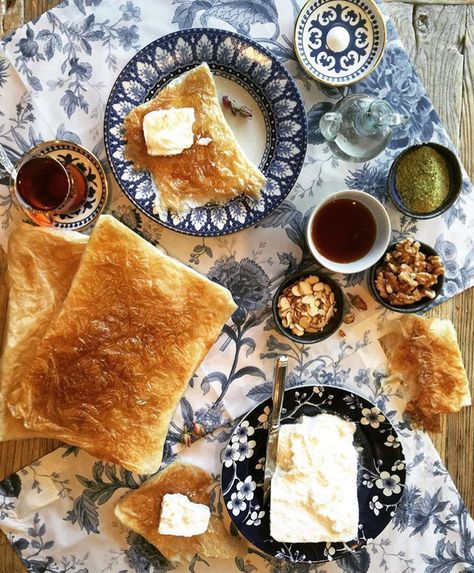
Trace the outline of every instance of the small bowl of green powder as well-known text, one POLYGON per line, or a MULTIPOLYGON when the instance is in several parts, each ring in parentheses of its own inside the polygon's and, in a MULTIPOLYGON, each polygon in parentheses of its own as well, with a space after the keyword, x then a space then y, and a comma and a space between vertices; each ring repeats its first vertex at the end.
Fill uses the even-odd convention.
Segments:
POLYGON ((462 176, 461 169, 458 159, 450 149, 434 142, 409 147, 400 154, 393 163, 389 171, 387 185, 392 201, 399 211, 412 218, 425 219, 436 217, 451 207, 457 199, 460 193, 462 185, 462 176))

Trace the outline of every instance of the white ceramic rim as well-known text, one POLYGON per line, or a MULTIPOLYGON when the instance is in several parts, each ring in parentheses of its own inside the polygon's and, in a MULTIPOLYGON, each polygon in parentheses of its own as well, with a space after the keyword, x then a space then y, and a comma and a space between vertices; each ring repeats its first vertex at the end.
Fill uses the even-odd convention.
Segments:
POLYGON ((322 266, 331 271, 344 274, 351 274, 363 271, 369 268, 377 262, 384 254, 389 244, 391 236, 391 225, 389 216, 385 208, 381 202, 370 194, 360 190, 343 190, 334 193, 325 198, 321 203, 315 206, 308 220, 305 232, 306 241, 312 255, 322 266), (349 263, 338 263, 324 257, 317 249, 311 237, 311 230, 314 219, 318 211, 327 203, 338 198, 353 198, 368 207, 377 220, 382 219, 382 227, 377 223, 376 242, 378 245, 361 258, 349 263))

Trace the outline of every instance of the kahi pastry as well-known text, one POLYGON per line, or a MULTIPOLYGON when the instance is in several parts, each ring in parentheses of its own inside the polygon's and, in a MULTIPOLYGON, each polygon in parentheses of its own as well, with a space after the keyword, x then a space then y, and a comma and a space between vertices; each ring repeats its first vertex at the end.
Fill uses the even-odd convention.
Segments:
POLYGON ((10 236, 8 246, 8 267, 7 282, 9 286, 9 293, 3 353, 0 363, 0 382, 1 388, 0 405, 0 440, 7 440, 33 437, 40 434, 24 427, 21 421, 12 416, 5 403, 6 395, 19 386, 36 353, 37 346, 43 337, 51 321, 59 311, 79 265, 88 237, 76 232, 53 229, 22 224, 14 230, 10 236))
POLYGON ((167 494, 184 494, 191 502, 210 505, 210 492, 214 483, 212 478, 205 470, 193 465, 174 461, 168 466, 137 489, 125 495, 115 507, 115 515, 123 525, 142 536, 159 550, 172 564, 188 564, 197 553, 204 558, 227 558, 231 555, 245 552, 245 545, 239 538, 230 535, 223 522, 216 513, 212 511, 207 531, 201 534, 190 537, 160 534, 159 530, 163 496, 167 494))
POLYGON ((407 315, 399 319, 390 321, 381 342, 388 359, 391 375, 388 381, 400 382, 407 393, 408 402, 406 410, 415 424, 429 430, 439 431, 440 414, 457 411, 471 403, 469 384, 463 364, 462 358, 453 324, 447 319, 434 318, 428 319, 413 315, 407 315))
POLYGON ((157 213, 169 211, 184 213, 193 208, 209 203, 225 203, 239 195, 245 194, 254 199, 260 199, 260 192, 266 181, 265 176, 251 162, 240 147, 222 112, 212 74, 207 64, 203 63, 173 80, 154 98, 132 110, 126 117, 124 122, 126 144, 125 157, 133 162, 136 169, 150 172, 159 191, 155 203, 157 213), (192 127, 195 143, 178 154, 154 156, 149 154, 144 136, 143 123, 146 115, 153 111, 184 108, 194 108, 194 121, 192 127))
POLYGON ((25 427, 81 447, 98 458, 119 464, 136 473, 150 473, 159 469, 166 434, 173 413, 192 375, 220 333, 225 322, 236 308, 229 291, 161 252, 111 216, 102 215, 94 228, 62 308, 38 345, 35 359, 18 388, 9 395, 8 404, 13 414, 22 419, 25 427))

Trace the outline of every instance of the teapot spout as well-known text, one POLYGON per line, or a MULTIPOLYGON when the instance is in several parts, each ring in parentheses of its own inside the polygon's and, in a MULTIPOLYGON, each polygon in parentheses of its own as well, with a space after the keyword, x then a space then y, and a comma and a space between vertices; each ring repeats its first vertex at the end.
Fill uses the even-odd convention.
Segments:
POLYGON ((339 132, 341 126, 342 118, 341 113, 337 112, 327 112, 321 117, 319 125, 321 133, 326 140, 331 141, 335 140, 339 132))

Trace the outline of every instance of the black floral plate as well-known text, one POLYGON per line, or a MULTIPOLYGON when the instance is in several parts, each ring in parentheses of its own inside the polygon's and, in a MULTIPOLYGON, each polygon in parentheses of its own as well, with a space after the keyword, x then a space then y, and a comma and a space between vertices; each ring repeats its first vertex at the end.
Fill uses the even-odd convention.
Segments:
POLYGON ((232 521, 245 538, 255 546, 269 555, 283 560, 308 563, 331 561, 358 550, 381 533, 391 520, 402 497, 405 483, 405 460, 401 444, 394 428, 378 407, 359 395, 342 388, 331 386, 310 386, 286 389, 282 413, 282 424, 293 423, 302 415, 313 416, 323 412, 337 415, 356 424, 354 442, 359 455, 358 481, 359 521, 358 538, 346 543, 280 543, 270 536, 269 503, 263 505, 263 483, 266 445, 268 433, 268 421, 271 411, 271 399, 262 402, 243 418, 235 429, 225 450, 222 471, 222 490, 225 503, 232 521))

